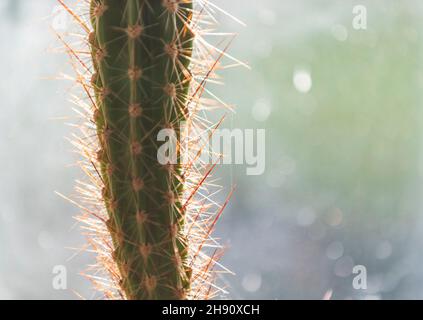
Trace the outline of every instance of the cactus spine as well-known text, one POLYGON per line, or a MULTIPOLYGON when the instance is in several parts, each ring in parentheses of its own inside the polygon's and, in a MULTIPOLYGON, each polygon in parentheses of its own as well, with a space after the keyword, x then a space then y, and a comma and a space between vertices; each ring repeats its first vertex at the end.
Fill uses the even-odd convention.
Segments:
POLYGON ((207 43, 203 35, 211 34, 216 20, 213 14, 220 9, 204 0, 80 0, 67 5, 66 0, 58 0, 77 24, 69 33, 58 35, 70 57, 70 62, 76 74, 73 80, 83 89, 72 97, 83 120, 72 141, 83 158, 79 163, 87 177, 87 181, 78 181, 76 188, 79 196, 75 201, 82 210, 78 219, 82 224, 90 246, 88 251, 97 253, 96 263, 89 268, 87 275, 106 299, 209 299, 225 291, 214 283, 216 273, 229 272, 217 262, 221 254, 221 247, 211 235, 227 201, 220 205, 212 196, 221 190, 210 180, 215 165, 203 161, 202 155, 208 153, 200 136, 210 137, 221 121, 213 122, 207 120, 207 112, 225 105, 205 88, 208 81, 220 82, 215 71, 222 66, 220 59, 226 56, 225 52, 207 43), (159 146, 157 139, 160 129, 172 129, 179 138, 177 164, 161 165, 157 159, 159 146), (184 131, 179 125, 185 121, 184 131))
POLYGON ((185 299, 189 290, 191 272, 186 263, 187 253, 187 241, 180 232, 184 225, 185 214, 182 203, 183 181, 180 176, 181 168, 177 165, 162 166, 157 159, 159 145, 155 139, 160 129, 169 128, 177 130, 179 123, 186 119, 186 107, 190 76, 188 70, 192 48, 192 34, 189 28, 189 18, 192 8, 191 2, 170 0, 158 1, 136 0, 91 0, 91 19, 94 30, 90 37, 95 72, 93 78, 98 108, 95 119, 101 144, 99 153, 102 175, 105 182, 104 195, 109 215, 108 226, 114 242, 114 257, 122 277, 121 287, 129 299, 185 299))

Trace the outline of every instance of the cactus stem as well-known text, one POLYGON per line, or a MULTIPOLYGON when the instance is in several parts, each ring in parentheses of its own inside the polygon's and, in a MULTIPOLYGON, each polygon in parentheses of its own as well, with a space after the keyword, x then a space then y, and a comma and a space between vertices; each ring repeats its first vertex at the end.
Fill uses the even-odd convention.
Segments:
MULTIPOLYGON (((79 220, 86 223, 89 231, 87 235, 92 251, 97 253, 97 269, 94 277, 87 275, 106 298, 145 299, 207 299, 225 291, 213 283, 217 272, 227 272, 218 263, 217 242, 210 236, 226 203, 220 204, 210 199, 217 191, 214 183, 206 184, 215 167, 197 161, 203 152, 207 152, 198 137, 204 134, 210 137, 213 124, 205 116, 206 112, 215 108, 222 101, 210 102, 216 97, 205 88, 207 82, 216 80, 221 57, 232 58, 223 51, 208 44, 204 37, 211 32, 216 7, 203 0, 84 0, 70 8, 63 0, 58 0, 72 16, 84 39, 83 43, 69 40, 64 44, 76 73, 75 79, 89 99, 79 98, 76 102, 87 119, 80 127, 81 136, 73 142, 84 158, 80 163, 89 180, 78 186, 83 209, 79 220), (160 164, 157 159, 160 143, 156 140, 161 129, 173 129, 178 137, 178 161, 187 155, 190 163, 160 164), (85 52, 90 52, 91 65, 87 65, 85 52), (186 129, 179 126, 184 122, 189 125, 186 129)), ((68 38, 77 33, 70 32, 68 38)))

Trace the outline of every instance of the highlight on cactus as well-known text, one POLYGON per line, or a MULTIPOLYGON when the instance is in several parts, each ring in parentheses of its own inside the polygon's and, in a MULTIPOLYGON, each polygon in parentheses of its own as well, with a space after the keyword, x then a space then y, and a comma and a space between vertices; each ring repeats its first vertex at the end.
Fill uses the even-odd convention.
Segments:
POLYGON ((82 157, 79 163, 86 175, 86 180, 77 182, 78 199, 72 200, 82 209, 78 219, 89 242, 89 251, 96 253, 96 264, 89 267, 86 274, 103 298, 144 300, 211 299, 226 291, 215 280, 219 273, 230 272, 218 262, 223 249, 211 235, 222 212, 227 204, 232 192, 220 203, 213 200, 213 196, 223 189, 212 179, 216 164, 203 161, 201 155, 209 152, 197 138, 205 133, 212 135, 223 119, 214 123, 206 117, 208 113, 229 107, 213 95, 206 86, 210 82, 220 82, 216 71, 224 68, 223 59, 230 59, 235 66, 240 63, 226 53, 227 45, 219 49, 206 42, 206 36, 212 34, 216 19, 215 14, 224 12, 207 0, 82 0, 74 2, 58 0, 76 23, 69 31, 58 35, 69 56, 75 75, 70 77, 78 86, 71 97, 79 116, 78 133, 70 139, 82 157), (170 129, 177 133, 178 162, 164 164, 157 160, 161 144, 156 137, 164 129, 170 129), (181 157, 187 157, 188 161, 181 161, 181 157))

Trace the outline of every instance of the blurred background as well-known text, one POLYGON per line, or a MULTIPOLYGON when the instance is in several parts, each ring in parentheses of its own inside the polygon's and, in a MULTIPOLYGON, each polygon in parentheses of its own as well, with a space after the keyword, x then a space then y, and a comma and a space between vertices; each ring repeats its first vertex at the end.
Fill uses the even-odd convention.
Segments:
MULTIPOLYGON (((219 13, 222 29, 239 33, 231 48, 231 54, 250 64, 252 71, 241 68, 224 71, 226 85, 212 89, 227 102, 238 107, 225 123, 230 128, 266 128, 266 172, 261 176, 246 176, 245 166, 221 166, 222 185, 237 184, 237 190, 217 229, 217 234, 228 250, 222 262, 237 275, 224 277, 228 292, 225 298, 242 299, 321 299, 331 293, 332 299, 423 299, 423 203, 421 199, 423 180, 423 113, 423 57, 422 52, 423 2, 418 0, 312 0, 213 0, 246 23, 246 28, 219 13), (358 264, 367 268, 367 290, 354 290, 352 270, 358 264), (367 30, 353 29, 353 7, 363 4, 367 10, 367 30)), ((74 164, 77 158, 65 138, 73 130, 65 124, 74 114, 68 101, 71 82, 53 80, 58 74, 69 69, 65 55, 56 53, 57 41, 49 26, 55 21, 57 30, 67 25, 55 0, 0 0, 0 68, 5 76, 0 81, 0 169, 0 299, 79 299, 78 294, 88 298, 93 297, 90 283, 79 274, 93 258, 73 250, 85 244, 74 219, 78 209, 55 194, 55 190, 71 196, 74 183, 82 174, 74 164), (67 268, 68 290, 60 291, 52 289, 53 267, 61 264, 67 268)))

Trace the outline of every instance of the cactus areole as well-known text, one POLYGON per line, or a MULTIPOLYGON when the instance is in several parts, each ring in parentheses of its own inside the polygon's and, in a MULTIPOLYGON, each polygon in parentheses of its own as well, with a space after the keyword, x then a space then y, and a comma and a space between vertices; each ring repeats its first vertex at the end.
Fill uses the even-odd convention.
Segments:
POLYGON ((113 239, 113 259, 117 264, 120 275, 120 287, 126 299, 185 299, 190 289, 192 271, 187 263, 187 242, 182 233, 185 221, 185 210, 181 199, 184 182, 180 174, 182 168, 177 165, 162 166, 157 159, 159 145, 156 139, 158 132, 164 128, 171 128, 178 132, 179 124, 187 118, 188 93, 191 77, 189 70, 194 35, 190 28, 192 11, 192 1, 174 0, 91 0, 90 17, 93 29, 89 36, 94 72, 92 79, 97 107, 94 115, 100 146, 97 157, 101 176, 104 183, 103 197, 108 213, 107 227, 113 239))

